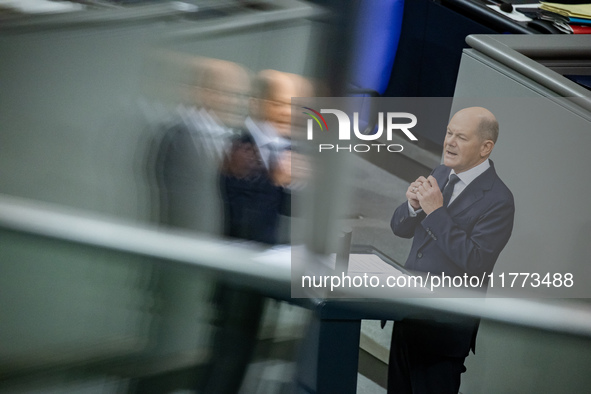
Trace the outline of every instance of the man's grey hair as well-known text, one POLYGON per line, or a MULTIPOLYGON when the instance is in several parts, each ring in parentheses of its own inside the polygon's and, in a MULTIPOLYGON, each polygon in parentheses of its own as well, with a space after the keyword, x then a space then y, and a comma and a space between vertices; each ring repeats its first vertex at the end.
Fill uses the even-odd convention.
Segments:
POLYGON ((497 120, 493 117, 492 119, 488 117, 482 117, 479 127, 479 134, 482 140, 492 140, 495 144, 498 137, 499 129, 499 125, 497 120))

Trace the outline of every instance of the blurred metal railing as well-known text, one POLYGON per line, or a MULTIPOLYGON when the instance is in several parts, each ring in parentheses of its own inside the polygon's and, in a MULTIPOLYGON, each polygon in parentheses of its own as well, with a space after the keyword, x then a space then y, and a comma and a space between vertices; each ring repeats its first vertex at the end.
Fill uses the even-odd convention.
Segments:
POLYGON ((193 1, 188 2, 178 1, 166 1, 157 3, 135 4, 126 6, 106 3, 97 3, 84 10, 51 14, 15 14, 3 17, 0 26, 0 33, 19 33, 25 31, 36 31, 97 26, 112 27, 118 25, 130 25, 149 22, 181 21, 185 20, 187 23, 180 32, 171 35, 172 39, 187 37, 192 38, 196 35, 233 31, 251 27, 264 25, 270 23, 280 23, 322 15, 321 8, 296 0, 286 0, 273 4, 266 10, 250 10, 238 1, 193 1), (190 26, 195 20, 201 22, 196 26, 190 26))
MULTIPOLYGON (((235 280, 271 297, 290 300, 291 269, 288 261, 282 260, 272 261, 267 258, 268 262, 261 262, 259 258, 266 249, 250 243, 235 243, 190 233, 184 233, 104 218, 73 210, 1 195, 0 200, 0 229, 32 235, 45 239, 51 239, 66 243, 88 245, 102 249, 161 259, 173 264, 188 268, 196 272, 209 271, 223 275, 224 279, 235 280)), ((397 314, 396 310, 401 307, 432 310, 463 315, 477 316, 494 321, 585 337, 591 337, 591 306, 580 300, 535 300, 506 298, 463 298, 466 294, 459 291, 445 294, 461 297, 431 298, 359 299, 348 306, 352 314, 375 315, 375 319, 397 314)), ((347 301, 338 303, 347 310, 347 301)), ((355 292, 356 297, 364 293, 355 292)))
MULTIPOLYGON (((336 369, 350 364, 350 381, 341 379, 342 375, 325 366, 327 360, 311 349, 316 365, 305 358, 305 367, 296 384, 306 384, 308 373, 318 377, 318 393, 329 392, 321 387, 334 387, 336 380, 342 383, 344 392, 354 392, 357 373, 360 323, 362 319, 396 319, 412 314, 426 312, 436 318, 463 315, 476 316, 511 327, 518 326, 584 339, 585 345, 591 337, 591 310, 589 304, 564 300, 545 300, 465 298, 369 298, 358 298, 364 294, 356 291, 354 300, 330 299, 291 299, 291 267, 284 254, 266 255, 263 262, 260 258, 267 250, 254 244, 234 243, 190 233, 183 233, 95 216, 88 213, 0 195, 0 274, 10 272, 6 265, 20 265, 19 258, 30 259, 29 250, 36 250, 35 256, 42 256, 47 252, 52 258, 26 262, 31 272, 19 270, 20 283, 7 286, 13 278, 2 278, 4 284, 0 291, 0 315, 15 305, 24 305, 32 310, 7 314, 24 320, 15 325, 10 319, 0 320, 0 331, 7 329, 14 333, 14 326, 23 330, 15 334, 16 345, 0 345, 0 376, 26 376, 32 369, 55 368, 55 363, 67 368, 81 365, 92 371, 97 355, 107 362, 125 357, 139 361, 145 356, 150 344, 170 354, 170 350, 192 348, 191 344, 177 344, 171 348, 170 341, 177 329, 178 319, 174 314, 151 313, 138 319, 138 304, 157 302, 159 295, 150 293, 149 288, 135 287, 119 271, 115 286, 125 285, 121 298, 109 294, 95 302, 85 298, 85 289, 61 276, 56 277, 69 298, 48 292, 47 300, 31 300, 27 289, 38 282, 36 265, 58 263, 63 250, 67 248, 70 262, 61 272, 86 270, 93 271, 93 264, 102 265, 97 272, 110 265, 110 257, 121 267, 127 265, 127 259, 117 258, 122 253, 128 257, 132 278, 144 264, 148 272, 158 264, 157 274, 169 279, 163 290, 185 286, 205 276, 237 284, 264 296, 294 303, 315 310, 305 342, 316 344, 318 352, 334 354, 334 339, 344 353, 336 369), (34 331, 28 333, 28 325, 52 326, 51 319, 59 319, 38 310, 49 305, 59 311, 58 315, 76 318, 87 307, 95 307, 105 317, 98 321, 108 328, 110 324, 116 327, 98 340, 94 336, 94 348, 86 332, 84 347, 73 357, 60 349, 49 357, 27 343, 35 341, 34 331), (315 342, 315 329, 326 322, 340 335, 321 336, 315 342), (162 331, 155 336, 147 332, 154 321, 160 321, 162 331), (84 261, 97 252, 101 255, 98 260, 84 261), (11 363, 13 353, 20 357, 17 364, 11 363), (73 308, 73 313, 64 313, 60 309, 73 308), (117 328, 121 321, 134 322, 117 328), (1 244, 17 240, 15 245, 1 244), (169 278, 166 272, 177 272, 169 278), (88 254, 88 247, 96 252, 88 254)), ((94 277, 90 283, 99 292, 118 291, 94 277)), ((137 377, 143 376, 141 365, 131 360, 137 377)), ((88 325, 74 323, 69 329, 72 334, 88 325)), ((165 362, 161 353, 152 358, 158 364, 165 362)), ((122 376, 116 365, 109 370, 115 376, 122 376)), ((206 299, 185 300, 190 303, 207 303, 206 299)), ((167 305, 178 307, 178 301, 172 297, 167 305)), ((52 272, 50 266, 40 272, 52 272)), ((186 360, 196 361, 193 355, 186 360)))
POLYGON ((271 284, 283 289, 289 289, 290 275, 290 266, 285 264, 272 264, 266 265, 253 261, 264 249, 260 246, 249 243, 234 243, 196 234, 191 234, 170 230, 165 230, 156 226, 141 225, 105 218, 98 215, 49 204, 2 195, 0 199, 0 229, 14 231, 74 244, 88 245, 109 250, 124 252, 131 254, 156 258, 191 267, 197 270, 212 270, 229 278, 234 277, 250 281, 262 289, 268 289, 271 284))

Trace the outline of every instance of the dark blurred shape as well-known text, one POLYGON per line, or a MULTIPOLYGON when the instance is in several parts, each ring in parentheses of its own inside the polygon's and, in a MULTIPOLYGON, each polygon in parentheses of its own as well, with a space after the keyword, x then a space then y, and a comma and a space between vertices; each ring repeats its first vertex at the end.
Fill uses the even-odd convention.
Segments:
POLYGON ((245 239, 272 245, 277 243, 279 214, 283 212, 285 201, 283 188, 273 182, 272 172, 265 168, 256 144, 252 136, 247 133, 234 139, 230 148, 230 152, 223 169, 221 184, 225 210, 225 225, 224 234, 231 237, 245 239))

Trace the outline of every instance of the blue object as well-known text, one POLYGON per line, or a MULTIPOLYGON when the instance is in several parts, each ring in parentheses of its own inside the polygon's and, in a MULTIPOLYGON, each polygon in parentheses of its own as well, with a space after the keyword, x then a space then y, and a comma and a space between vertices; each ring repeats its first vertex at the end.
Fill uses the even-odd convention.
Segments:
POLYGON ((353 52, 354 56, 350 81, 354 88, 375 90, 381 95, 385 92, 389 81, 397 49, 400 36, 404 6, 404 0, 365 0, 361 2, 356 27, 356 36, 353 43, 353 52))
POLYGON ((582 25, 591 25, 591 19, 581 18, 570 17, 568 18, 570 23, 582 25))

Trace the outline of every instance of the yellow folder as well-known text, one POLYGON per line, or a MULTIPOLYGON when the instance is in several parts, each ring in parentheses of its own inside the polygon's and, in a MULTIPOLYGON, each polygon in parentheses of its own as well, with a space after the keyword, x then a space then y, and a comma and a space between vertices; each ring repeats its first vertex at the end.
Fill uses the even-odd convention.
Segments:
POLYGON ((540 8, 549 11, 568 17, 580 18, 591 19, 591 4, 566 4, 552 3, 542 2, 540 8))

